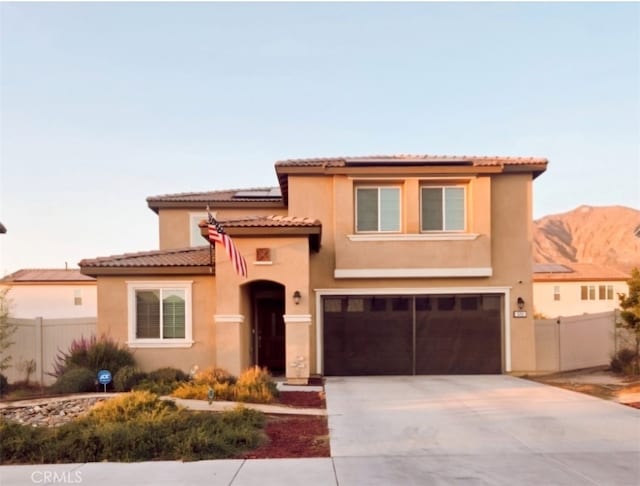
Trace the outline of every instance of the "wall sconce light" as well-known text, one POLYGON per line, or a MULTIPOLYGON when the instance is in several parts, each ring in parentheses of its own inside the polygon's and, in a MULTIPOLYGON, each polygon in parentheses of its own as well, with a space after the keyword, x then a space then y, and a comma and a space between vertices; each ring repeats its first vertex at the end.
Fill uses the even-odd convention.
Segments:
POLYGON ((299 290, 295 290, 293 294, 293 298, 295 305, 299 305, 301 300, 301 294, 299 290))
POLYGON ((524 308, 525 304, 525 302, 522 297, 518 297, 517 300, 517 305, 519 310, 521 310, 524 308))

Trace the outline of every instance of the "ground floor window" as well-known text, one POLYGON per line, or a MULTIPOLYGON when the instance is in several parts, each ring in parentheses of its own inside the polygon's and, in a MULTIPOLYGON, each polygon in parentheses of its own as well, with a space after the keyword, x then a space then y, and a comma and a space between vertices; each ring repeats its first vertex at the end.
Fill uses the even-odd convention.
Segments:
POLYGON ((613 300, 613 285, 600 285, 599 288, 599 300, 613 300))
POLYGON ((191 282, 128 282, 129 298, 129 344, 134 345, 153 347, 160 347, 191 344, 192 329, 191 316, 191 282))
POLYGON ((584 285, 582 286, 581 287, 581 300, 596 300, 596 293, 595 286, 593 285, 584 285))

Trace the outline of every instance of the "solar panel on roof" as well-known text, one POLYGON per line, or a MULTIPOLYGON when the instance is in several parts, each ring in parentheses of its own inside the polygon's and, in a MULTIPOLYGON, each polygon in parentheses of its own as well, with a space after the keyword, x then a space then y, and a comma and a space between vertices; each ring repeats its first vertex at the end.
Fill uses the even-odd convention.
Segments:
POLYGON ((414 157, 400 157, 396 158, 392 157, 351 158, 345 159, 346 165, 383 165, 392 164, 398 166, 421 165, 473 165, 473 162, 469 160, 459 159, 440 159, 428 157, 423 157, 418 156, 414 157))
POLYGON ((281 198, 282 195, 279 187, 275 188, 255 190, 248 190, 238 191, 232 196, 235 198, 249 198, 262 199, 277 198, 281 198))
POLYGON ((546 263, 541 264, 534 264, 534 273, 573 273, 573 270, 570 268, 560 264, 546 263))

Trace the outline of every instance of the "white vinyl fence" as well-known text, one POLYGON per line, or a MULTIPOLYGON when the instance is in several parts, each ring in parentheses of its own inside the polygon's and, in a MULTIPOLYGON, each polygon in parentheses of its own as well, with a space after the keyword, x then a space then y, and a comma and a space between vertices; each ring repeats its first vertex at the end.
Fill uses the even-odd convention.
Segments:
POLYGON ((608 365, 615 352, 623 347, 628 347, 628 337, 624 331, 616 328, 616 322, 619 318, 618 311, 609 312, 540 320, 535 320, 535 330, 537 371, 544 372, 568 371, 578 369, 608 365))
POLYGON ((56 380, 46 373, 52 372, 56 356, 59 351, 67 351, 73 340, 83 336, 87 338, 96 333, 97 322, 96 318, 47 319, 41 318, 29 319, 9 318, 10 323, 17 325, 17 329, 10 339, 14 344, 4 353, 12 357, 11 366, 4 373, 10 383, 23 380, 27 377, 23 367, 26 362, 34 360, 36 367, 34 372, 30 377, 30 381, 38 382, 48 386, 56 380))

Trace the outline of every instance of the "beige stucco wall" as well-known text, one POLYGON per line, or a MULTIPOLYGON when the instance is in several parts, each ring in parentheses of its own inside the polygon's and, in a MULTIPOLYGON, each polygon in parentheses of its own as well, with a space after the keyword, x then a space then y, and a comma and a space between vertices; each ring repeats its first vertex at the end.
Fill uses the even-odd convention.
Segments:
MULTIPOLYGON (((194 281, 193 311, 194 321, 193 333, 194 345, 187 349, 137 349, 136 358, 146 370, 170 362, 186 371, 196 364, 202 367, 217 365, 237 374, 252 363, 251 348, 252 313, 249 288, 251 282, 265 280, 279 283, 285 286, 286 360, 287 376, 293 378, 321 372, 321 321, 315 300, 322 290, 404 289, 408 291, 427 292, 431 289, 454 293, 459 291, 498 292, 506 296, 503 353, 503 363, 513 372, 535 371, 536 355, 533 319, 532 262, 532 194, 530 173, 467 177, 467 198, 468 232, 478 236, 467 240, 418 238, 414 241, 355 241, 348 236, 354 233, 354 185, 363 179, 344 176, 289 176, 289 212, 269 209, 214 210, 220 219, 236 216, 280 214, 318 219, 323 223, 320 253, 310 252, 307 236, 265 237, 236 236, 233 240, 248 262, 248 280, 237 276, 225 253, 216 246, 216 276, 171 277, 194 281), (445 269, 443 277, 399 278, 335 278, 335 269, 431 268, 445 269), (469 277, 447 276, 446 269, 489 268, 491 276, 469 277), (519 296, 525 300, 528 317, 515 319, 511 316, 519 296), (272 262, 267 264, 254 261, 257 247, 271 249, 272 262), (302 302, 295 306, 292 296, 296 289, 302 293, 302 302), (301 356, 306 364, 304 370, 292 366, 301 356)), ((126 279, 119 277, 101 277, 98 287, 99 303, 98 329, 123 342, 127 340, 127 310, 126 279)), ((189 210, 161 209, 159 218, 161 249, 190 246, 189 210)), ((419 235, 419 178, 402 179, 397 176, 394 182, 403 186, 403 235, 419 235)))
MULTIPOLYGON (((248 276, 246 280, 236 274, 230 260, 220 247, 216 247, 216 317, 217 321, 215 328, 218 350, 217 365, 227 369, 232 373, 237 374, 253 362, 251 340, 252 317, 249 287, 253 281, 269 281, 281 284, 285 287, 285 329, 287 377, 293 377, 300 374, 300 370, 291 368, 291 364, 301 355, 308 364, 311 347, 315 344, 312 338, 312 326, 309 318, 311 301, 309 286, 309 244, 307 236, 289 236, 285 237, 234 237, 235 245, 247 261, 248 276), (271 262, 255 262, 256 248, 270 248, 271 262), (295 290, 300 290, 302 297, 301 302, 296 306, 292 297, 295 290)), ((302 377, 308 377, 310 372, 315 372, 307 365, 302 373, 302 377)))
POLYGON ((167 366, 175 367, 187 372, 196 364, 201 369, 216 365, 215 344, 215 335, 213 318, 215 311, 215 292, 214 277, 208 275, 174 276, 161 275, 156 277, 150 276, 139 277, 101 276, 98 281, 98 335, 104 334, 123 344, 128 342, 128 311, 127 282, 143 281, 147 282, 188 281, 192 281, 192 300, 193 336, 194 344, 188 348, 132 348, 137 365, 147 371, 167 366))
POLYGON ((97 287, 95 282, 74 282, 72 283, 22 283, 5 286, 0 285, 0 289, 8 287, 10 289, 7 297, 10 305, 10 316, 17 318, 33 318, 37 317, 50 318, 66 318, 97 317, 97 287), (76 306, 74 302, 76 295, 81 298, 81 304, 76 306))
POLYGON ((585 282, 533 282, 533 299, 536 313, 547 317, 568 316, 606 312, 619 308, 618 293, 628 294, 628 284, 623 281, 589 281, 585 282), (613 300, 599 300, 598 289, 600 285, 613 285, 613 300), (581 289, 583 285, 595 287, 597 300, 581 300, 581 289), (554 300, 554 290, 556 286, 560 289, 560 300, 554 300))
MULTIPOLYGON (((202 210, 190 209, 178 209, 164 208, 159 211, 158 219, 159 221, 159 248, 162 250, 180 248, 185 248, 191 246, 191 230, 190 226, 191 220, 191 214, 201 214, 206 220, 206 211, 203 207, 202 210)), ((237 209, 230 208, 218 209, 214 208, 212 211, 217 219, 222 220, 240 216, 265 215, 287 215, 287 209, 271 208, 259 208, 237 209)), ((207 241, 203 238, 199 245, 206 245, 207 241)))
MULTIPOLYGON (((467 201, 468 227, 466 232, 478 235, 474 239, 461 241, 453 239, 441 240, 437 234, 437 239, 432 239, 433 235, 422 234, 423 239, 415 241, 405 241, 400 237, 387 241, 353 241, 351 235, 355 235, 355 214, 354 187, 360 184, 374 184, 379 181, 370 182, 366 179, 337 176, 334 179, 336 203, 339 207, 336 216, 334 243, 337 269, 401 268, 423 268, 469 267, 482 268, 491 266, 490 193, 490 178, 480 177, 461 181, 467 186, 467 201)), ((420 235, 420 189, 422 180, 412 178, 410 179, 393 181, 393 185, 400 186, 402 191, 401 235, 420 235)))
MULTIPOLYGON (((509 360, 512 372, 524 372, 534 370, 536 361, 533 319, 532 266, 532 195, 530 174, 504 174, 491 177, 477 177, 469 181, 468 196, 469 231, 479 234, 477 241, 411 241, 375 242, 349 241, 347 236, 354 233, 353 179, 343 176, 328 178, 293 176, 289 179, 289 214, 317 218, 324 222, 321 253, 310 257, 311 289, 452 289, 506 289, 508 315, 504 318, 510 337, 510 356, 503 359, 505 366, 509 360), (334 278, 334 268, 413 268, 456 268, 466 266, 490 266, 493 274, 489 277, 459 278, 334 278), (512 318, 518 296, 526 301, 527 318, 512 318)), ((403 227, 417 235, 419 208, 419 180, 409 180, 404 183, 405 204, 407 209, 403 210, 403 227)), ((317 333, 318 317, 312 305, 313 336, 317 333)), ((317 339, 312 336, 314 353, 313 362, 317 361, 317 339)))
POLYGON ((504 174, 494 178, 492 186, 492 258, 494 274, 491 280, 494 284, 510 287, 510 312, 507 323, 510 324, 512 372, 525 372, 535 370, 535 334, 533 317, 532 264, 533 228, 532 203, 532 187, 530 174, 504 174), (513 318, 512 310, 517 309, 516 302, 519 296, 525 301, 526 318, 513 318))

